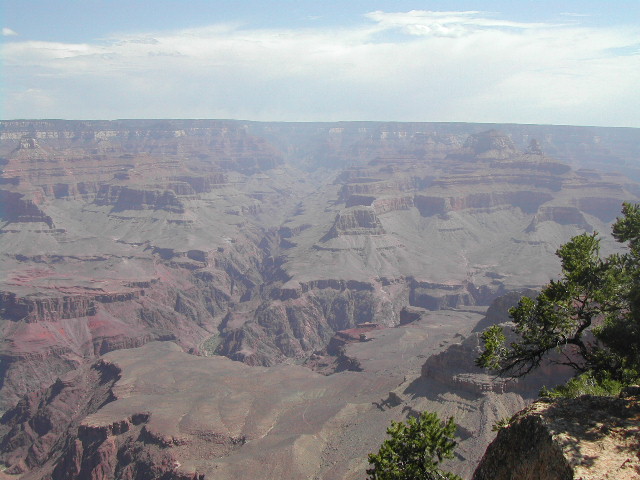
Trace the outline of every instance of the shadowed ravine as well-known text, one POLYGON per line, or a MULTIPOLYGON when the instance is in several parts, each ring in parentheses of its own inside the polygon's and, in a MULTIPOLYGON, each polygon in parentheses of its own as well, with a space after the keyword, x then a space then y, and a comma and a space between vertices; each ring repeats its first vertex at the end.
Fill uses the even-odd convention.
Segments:
MULTIPOLYGON (((0 316, 3 341, 0 351, 0 390, 3 410, 1 452, 9 474, 25 473, 27 478, 208 478, 277 478, 362 478, 368 453, 379 445, 389 422, 426 408, 457 417, 462 441, 451 469, 469 477, 494 434, 490 425, 527 405, 541 386, 564 378, 565 373, 549 368, 526 382, 506 383, 472 367, 479 340, 472 331, 494 299, 524 288, 539 288, 559 271, 553 252, 573 235, 586 231, 607 232, 623 201, 636 201, 638 170, 634 167, 640 135, 636 129, 507 125, 395 123, 286 124, 204 120, 83 122, 53 121, 0 121, 0 316), (120 373, 106 379, 104 369, 120 373)), ((506 309, 518 296, 497 302, 482 325, 506 321, 506 309)))

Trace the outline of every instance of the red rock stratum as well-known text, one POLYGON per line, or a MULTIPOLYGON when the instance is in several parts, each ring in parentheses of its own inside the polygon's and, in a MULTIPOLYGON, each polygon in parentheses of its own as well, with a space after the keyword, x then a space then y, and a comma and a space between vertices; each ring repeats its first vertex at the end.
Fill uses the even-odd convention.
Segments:
MULTIPOLYGON (((469 411, 514 411, 530 396, 515 388, 502 395, 493 383, 485 393, 480 378, 442 367, 454 358, 464 363, 474 348, 472 339, 430 362, 428 371, 406 396, 394 389, 405 380, 416 379, 426 358, 444 351, 437 342, 424 351, 403 350, 409 339, 396 332, 417 332, 415 324, 391 328, 411 320, 436 328, 429 319, 440 311, 454 311, 446 320, 449 338, 471 326, 465 308, 478 315, 498 296, 525 287, 538 288, 558 271, 554 250, 577 232, 607 231, 622 202, 637 199, 638 130, 549 126, 351 122, 331 124, 294 124, 204 120, 50 121, 0 121, 0 401, 1 410, 14 414, 12 428, 31 422, 30 427, 4 438, 12 469, 54 472, 64 468, 82 478, 91 464, 126 477, 139 467, 172 470, 173 459, 149 451, 145 466, 104 464, 117 451, 122 459, 135 457, 136 441, 153 444, 148 428, 160 414, 146 418, 135 408, 100 433, 111 440, 93 444, 91 426, 81 427, 99 401, 92 396, 100 359, 157 341, 169 342, 191 362, 211 361, 249 379, 266 366, 302 378, 290 395, 301 395, 316 382, 338 392, 342 381, 312 372, 361 375, 374 385, 379 408, 353 418, 374 418, 375 431, 357 448, 347 448, 350 458, 325 452, 320 464, 301 460, 297 472, 315 471, 336 479, 364 465, 365 451, 379 441, 390 418, 403 418, 414 408, 463 409, 442 405, 470 403, 469 411), (363 324, 375 324, 385 343, 350 341, 334 352, 330 344, 363 324), (31 419, 52 417, 57 390, 76 393, 79 408, 70 413, 61 408, 58 422, 31 419), (404 368, 409 351, 425 357, 404 368), (246 365, 200 357, 221 355, 246 365), (368 350, 374 343, 389 355, 382 357, 368 350), (398 375, 388 387, 385 377, 391 369, 398 375), (333 460, 342 465, 329 475, 333 460)), ((296 452, 314 451, 304 441, 318 441, 326 425, 371 425, 350 419, 354 402, 327 394, 325 417, 319 413, 313 436, 292 440, 283 465, 297 465, 296 452)), ((211 429, 224 458, 249 449, 231 426, 211 429)), ((490 434, 469 417, 468 436, 460 458, 475 458, 490 434)), ((275 377, 260 390, 267 399, 280 381, 275 377)), ((242 422, 259 422, 257 409, 242 422)), ((342 441, 332 436, 326 443, 328 450, 342 441)), ((287 412, 278 396, 273 411, 287 412)), ((155 371, 163 371, 164 361, 158 357, 155 371)))

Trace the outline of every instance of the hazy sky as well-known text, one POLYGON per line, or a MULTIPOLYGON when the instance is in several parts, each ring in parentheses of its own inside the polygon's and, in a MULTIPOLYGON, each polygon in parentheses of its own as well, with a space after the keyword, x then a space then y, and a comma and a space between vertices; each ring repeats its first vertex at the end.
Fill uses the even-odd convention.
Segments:
POLYGON ((640 127, 640 1, 372 1, 345 0, 249 1, 159 0, 2 0, 0 7, 2 63, 0 86, 0 118, 114 119, 119 118, 233 118, 255 120, 311 121, 360 120, 502 122, 619 126, 640 127))

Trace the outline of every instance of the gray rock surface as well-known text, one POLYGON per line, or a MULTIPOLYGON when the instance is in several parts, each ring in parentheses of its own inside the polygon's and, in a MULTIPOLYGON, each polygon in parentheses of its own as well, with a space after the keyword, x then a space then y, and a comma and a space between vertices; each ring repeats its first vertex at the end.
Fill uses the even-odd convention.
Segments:
MULTIPOLYGON (((482 312, 498 296, 523 287, 538 288, 559 270, 553 251, 573 235, 594 229, 605 233, 624 200, 634 200, 639 186, 629 176, 637 176, 638 130, 523 125, 376 123, 376 121, 323 124, 254 123, 216 120, 0 121, 0 408, 15 413, 18 400, 24 408, 13 426, 27 434, 6 436, 4 455, 36 478, 65 470, 84 477, 94 467, 127 479, 136 469, 163 472, 172 465, 163 438, 170 438, 180 420, 168 418, 155 436, 142 428, 165 408, 200 411, 203 397, 225 412, 230 402, 214 388, 226 369, 245 379, 229 389, 242 405, 249 399, 273 398, 274 409, 264 413, 256 399, 241 422, 247 432, 263 432, 241 446, 239 433, 212 413, 195 445, 214 449, 231 479, 257 444, 297 476, 306 472, 323 478, 360 478, 367 453, 379 443, 390 420, 427 408, 459 419, 463 437, 454 467, 465 475, 493 435, 489 425, 530 402, 533 388, 504 389, 467 365, 477 346, 477 337, 464 340, 482 312), (103 356, 127 363, 151 341, 173 342, 144 354, 155 363, 145 365, 146 372, 175 371, 184 387, 201 397, 176 397, 161 377, 157 384, 132 376, 135 400, 158 409, 150 421, 137 408, 129 411, 119 401, 104 404, 123 409, 97 430, 81 427, 87 416, 100 415, 93 402, 91 374, 75 386, 68 375, 85 371, 103 356), (348 341, 341 347, 337 367, 321 357, 337 332, 376 322, 381 329, 367 333, 365 341, 348 341), (312 405, 288 439, 270 436, 264 425, 289 429, 287 414, 306 410, 296 401, 307 397, 312 405), (334 395, 316 385, 342 385, 354 381, 355 397, 334 395), (71 397, 77 392, 78 406, 70 409, 55 402, 71 397), (444 367, 421 376, 425 362, 444 367), (57 395, 59 377, 69 381, 63 389, 69 397, 57 395), (42 461, 48 450, 64 467, 42 461), (604 172, 614 165, 628 176, 604 172), (290 388, 279 389, 279 381, 291 378, 290 388), (219 354, 245 363, 245 366, 218 358, 219 354), (326 373, 358 369, 322 376, 302 364, 326 373), (188 378, 189 367, 204 377, 188 378)), ((183 466, 203 460, 187 451, 183 466)))
POLYGON ((635 479, 640 478, 640 397, 635 394, 621 398, 584 396, 574 399, 562 399, 551 402, 539 401, 514 416, 507 427, 500 430, 497 437, 488 448, 473 476, 473 480, 505 480, 509 479, 534 480, 566 480, 635 479))

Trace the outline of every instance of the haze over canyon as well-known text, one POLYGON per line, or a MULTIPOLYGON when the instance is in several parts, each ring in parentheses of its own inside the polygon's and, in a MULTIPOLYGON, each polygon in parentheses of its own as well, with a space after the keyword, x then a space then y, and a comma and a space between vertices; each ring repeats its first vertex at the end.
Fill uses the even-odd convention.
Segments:
POLYGON ((565 380, 568 372, 550 364, 524 381, 506 381, 474 367, 482 327, 508 321, 507 310, 523 292, 530 294, 560 273, 555 250, 572 236, 586 231, 603 233, 603 251, 619 248, 606 237, 624 201, 637 201, 640 194, 640 129, 502 124, 342 122, 332 123, 277 123, 222 120, 128 120, 106 121, 17 120, 0 122, 0 385, 2 478, 53 479, 161 478, 172 479, 292 478, 362 479, 369 454, 380 445, 389 422, 428 408, 458 420, 460 443, 450 469, 469 478, 494 434, 490 426, 532 402, 540 387, 565 380))

